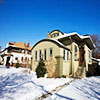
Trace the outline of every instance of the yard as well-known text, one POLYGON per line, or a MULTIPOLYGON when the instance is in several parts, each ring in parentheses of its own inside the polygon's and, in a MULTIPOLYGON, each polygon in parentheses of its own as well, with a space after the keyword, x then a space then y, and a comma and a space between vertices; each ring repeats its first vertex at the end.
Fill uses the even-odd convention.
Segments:
POLYGON ((0 66, 0 100, 40 100, 38 99, 43 100, 41 99, 48 100, 65 100, 63 99, 72 100, 99 100, 100 98, 100 77, 93 77, 76 80, 69 78, 55 78, 57 79, 51 78, 38 78, 36 77, 36 73, 25 68, 17 68, 12 67, 8 69, 6 67, 2 66, 0 66), (46 95, 48 96, 45 96, 46 95))

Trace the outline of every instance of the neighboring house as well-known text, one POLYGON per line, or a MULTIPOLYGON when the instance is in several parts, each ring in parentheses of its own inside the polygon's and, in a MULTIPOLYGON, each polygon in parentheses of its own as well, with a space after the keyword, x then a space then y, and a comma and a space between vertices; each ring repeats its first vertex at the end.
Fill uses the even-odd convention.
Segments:
MULTIPOLYGON (((2 61, 3 59, 0 55, 0 65, 4 64, 3 63, 2 61)), ((1 56, 1 52, 0 50, 0 54, 1 56)))
POLYGON ((49 38, 41 40, 35 44, 32 48, 32 69, 35 71, 39 61, 41 58, 42 57, 44 61, 47 66, 46 66, 48 71, 50 72, 51 71, 51 73, 53 68, 52 65, 56 66, 55 67, 55 71, 53 71, 53 73, 57 73, 55 77, 67 76, 68 77, 79 77, 77 78, 85 77, 87 72, 88 72, 88 65, 91 64, 92 64, 92 49, 96 48, 92 41, 90 37, 91 36, 85 35, 80 35, 76 32, 70 33, 62 33, 62 32, 58 30, 55 30, 50 33, 48 31, 47 37, 49 38), (55 58, 56 63, 54 64, 51 63, 54 61, 55 58), (51 66, 51 69, 50 68, 51 66))
POLYGON ((19 66, 26 67, 30 67, 31 63, 31 46, 30 48, 29 43, 25 44, 27 43, 20 42, 16 43, 12 42, 9 42, 9 46, 8 44, 5 49, 1 52, 2 61, 3 65, 8 66, 16 66, 16 63, 19 63, 21 65, 19 66))
POLYGON ((89 65, 88 70, 87 76, 100 76, 100 59, 97 59, 92 57, 92 65, 89 65))

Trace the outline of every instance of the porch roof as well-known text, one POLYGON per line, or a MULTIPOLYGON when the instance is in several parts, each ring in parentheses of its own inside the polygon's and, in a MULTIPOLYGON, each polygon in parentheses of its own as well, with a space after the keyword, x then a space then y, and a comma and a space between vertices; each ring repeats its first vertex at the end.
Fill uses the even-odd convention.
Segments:
POLYGON ((63 33, 65 34, 55 39, 60 40, 66 38, 72 37, 75 38, 80 41, 84 41, 85 40, 93 50, 95 47, 95 46, 90 36, 84 36, 80 35, 76 32, 72 32, 74 33, 63 33))

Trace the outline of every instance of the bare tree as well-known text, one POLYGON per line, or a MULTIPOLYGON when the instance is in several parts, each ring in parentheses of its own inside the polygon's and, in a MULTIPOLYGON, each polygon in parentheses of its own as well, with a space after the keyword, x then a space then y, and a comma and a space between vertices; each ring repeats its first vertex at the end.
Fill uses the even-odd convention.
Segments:
POLYGON ((92 56, 96 58, 100 58, 99 55, 100 57, 100 36, 97 34, 92 34, 91 37, 96 47, 93 51, 92 56))

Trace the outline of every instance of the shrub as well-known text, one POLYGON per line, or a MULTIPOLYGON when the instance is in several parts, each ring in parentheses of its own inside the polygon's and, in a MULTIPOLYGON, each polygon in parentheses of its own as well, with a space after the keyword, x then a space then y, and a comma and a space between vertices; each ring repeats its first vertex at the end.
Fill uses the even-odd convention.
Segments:
POLYGON ((62 78, 66 78, 66 76, 64 75, 62 75, 62 78))
POLYGON ((45 64, 42 59, 39 61, 39 63, 36 69, 37 78, 44 77, 45 73, 46 75, 47 69, 45 68, 45 64))
POLYGON ((19 66, 21 65, 17 62, 15 66, 17 68, 21 67, 19 66))

